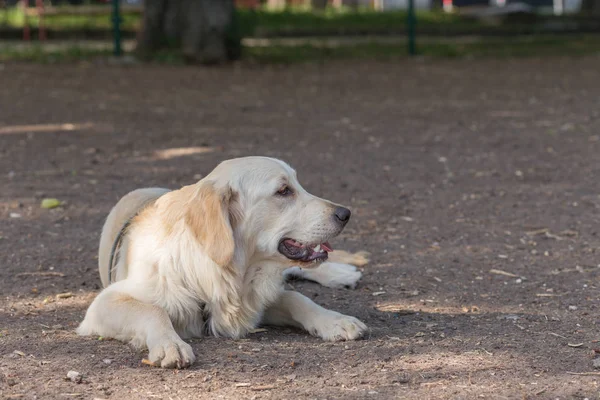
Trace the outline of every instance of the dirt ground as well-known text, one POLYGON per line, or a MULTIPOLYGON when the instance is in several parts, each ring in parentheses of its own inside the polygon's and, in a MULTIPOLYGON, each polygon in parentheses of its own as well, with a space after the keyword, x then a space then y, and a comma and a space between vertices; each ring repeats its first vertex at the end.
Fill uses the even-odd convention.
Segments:
POLYGON ((218 69, 97 65, 93 64, 44 66, 5 64, 0 71, 0 397, 6 399, 239 399, 344 399, 599 398, 600 370, 594 371, 593 360, 600 347, 600 256, 596 250, 600 244, 600 57, 505 60, 417 61, 265 67, 240 66, 218 69), (369 249, 373 258, 356 290, 332 290, 307 282, 292 282, 293 287, 330 308, 358 317, 371 328, 366 340, 327 344, 298 330, 271 328, 238 341, 211 337, 191 343, 199 359, 191 369, 179 371, 155 369, 140 363, 146 355, 116 341, 77 337, 74 331, 99 288, 96 253, 101 225, 111 206, 130 189, 147 186, 177 187, 195 181, 222 160, 243 155, 266 155, 282 158, 297 168, 300 180, 309 191, 352 207, 353 219, 333 246, 350 250, 369 249), (66 204, 51 211, 40 207, 42 198, 55 197, 66 204), (69 370, 84 375, 80 384, 65 379, 69 370), (70 291, 72 298, 55 297, 70 291))

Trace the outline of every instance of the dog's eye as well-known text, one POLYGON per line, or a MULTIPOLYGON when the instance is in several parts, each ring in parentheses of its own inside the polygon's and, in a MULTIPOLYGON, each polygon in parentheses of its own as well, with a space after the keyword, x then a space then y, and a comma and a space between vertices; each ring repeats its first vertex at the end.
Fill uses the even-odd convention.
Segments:
POLYGON ((283 187, 279 189, 276 193, 277 195, 282 196, 288 196, 294 193, 293 192, 288 186, 283 186, 283 187))

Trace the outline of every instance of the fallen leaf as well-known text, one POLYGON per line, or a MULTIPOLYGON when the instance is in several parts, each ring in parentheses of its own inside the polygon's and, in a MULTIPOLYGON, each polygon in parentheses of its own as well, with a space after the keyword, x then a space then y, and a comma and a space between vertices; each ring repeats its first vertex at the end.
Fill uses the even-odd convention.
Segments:
POLYGON ((147 365, 154 367, 158 367, 158 365, 147 359, 143 359, 142 358, 141 363, 147 365))
POLYGON ((50 209, 58 207, 62 205, 62 202, 57 199, 53 198, 44 198, 41 203, 41 207, 45 209, 50 209))

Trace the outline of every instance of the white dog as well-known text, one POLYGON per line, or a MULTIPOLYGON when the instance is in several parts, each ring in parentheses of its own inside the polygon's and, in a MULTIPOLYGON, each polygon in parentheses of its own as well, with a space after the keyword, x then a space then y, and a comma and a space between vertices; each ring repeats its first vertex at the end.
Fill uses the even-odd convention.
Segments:
POLYGON ((201 337, 205 330, 217 336, 240 338, 262 323, 300 327, 326 340, 351 340, 360 338, 368 328, 356 318, 322 308, 300 293, 283 289, 285 276, 294 275, 332 287, 355 285, 361 275, 355 268, 368 262, 363 253, 353 254, 341 251, 332 254, 330 262, 324 262, 332 250, 328 241, 340 233, 350 218, 350 210, 309 194, 298 182, 295 171, 284 162, 266 157, 249 157, 225 161, 198 183, 173 191, 155 188, 136 190, 124 196, 111 211, 103 228, 99 254, 99 269, 104 289, 91 304, 77 332, 81 335, 98 335, 131 342, 135 347, 148 347, 150 361, 163 367, 185 368, 196 360, 191 347, 181 338, 201 337))

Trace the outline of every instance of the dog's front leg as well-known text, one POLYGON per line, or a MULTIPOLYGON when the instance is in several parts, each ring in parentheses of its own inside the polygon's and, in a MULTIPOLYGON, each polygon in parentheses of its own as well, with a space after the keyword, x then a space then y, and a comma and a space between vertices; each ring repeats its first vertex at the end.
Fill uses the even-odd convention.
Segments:
POLYGON ((311 334, 322 338, 329 341, 350 340, 354 340, 363 336, 368 329, 366 325, 354 317, 344 315, 334 311, 328 310, 318 305, 305 296, 297 292, 291 291, 283 291, 280 296, 271 307, 266 310, 263 320, 264 324, 284 326, 286 325, 302 328, 306 330, 311 334))
POLYGON ((333 288, 355 288, 362 275, 362 273, 356 268, 366 265, 369 261, 369 253, 363 251, 355 253, 351 253, 343 250, 337 250, 329 255, 328 261, 321 264, 317 267, 304 269, 299 267, 293 267, 284 271, 284 277, 287 278, 293 277, 317 282, 323 286, 333 288))
POLYGON ((312 281, 318 283, 323 286, 331 288, 349 288, 354 289, 363 274, 354 266, 349 264, 326 262, 315 268, 305 269, 298 267, 293 267, 284 271, 284 278, 298 278, 312 281))
POLYGON ((97 335, 131 342, 135 347, 148 347, 150 361, 164 368, 186 368, 194 362, 195 358, 192 348, 178 336, 166 311, 160 307, 142 302, 123 292, 119 292, 119 288, 125 280, 112 285, 99 294, 89 308, 84 320, 78 328, 77 333, 81 335, 97 335))

